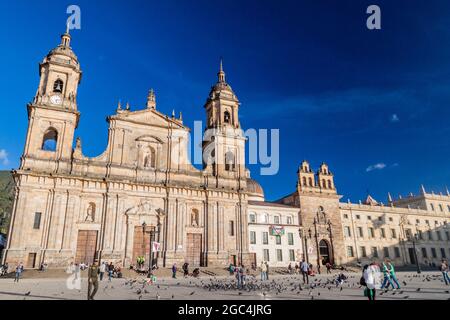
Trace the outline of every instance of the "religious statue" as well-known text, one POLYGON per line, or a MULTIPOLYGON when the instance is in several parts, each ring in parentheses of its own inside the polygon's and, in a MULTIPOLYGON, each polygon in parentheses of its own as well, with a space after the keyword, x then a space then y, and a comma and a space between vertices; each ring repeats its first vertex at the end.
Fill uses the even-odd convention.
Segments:
POLYGON ((90 202, 88 207, 87 210, 86 219, 85 217, 85 222, 94 222, 95 220, 95 212, 96 208, 95 203, 90 202))
POLYGON ((195 227, 198 227, 199 226, 198 219, 199 218, 198 215, 198 211, 195 209, 193 209, 191 213, 191 225, 195 227))

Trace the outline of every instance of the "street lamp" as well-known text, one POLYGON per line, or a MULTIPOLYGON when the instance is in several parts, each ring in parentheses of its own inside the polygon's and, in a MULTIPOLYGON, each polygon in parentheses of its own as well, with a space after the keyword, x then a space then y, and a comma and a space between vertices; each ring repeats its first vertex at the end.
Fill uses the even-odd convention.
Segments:
POLYGON ((416 248, 416 241, 420 240, 419 239, 418 234, 416 233, 413 235, 409 235, 409 240, 412 241, 413 248, 414 254, 414 258, 416 263, 417 273, 420 274, 421 272, 421 271, 417 255, 416 248))
POLYGON ((299 231, 299 236, 301 241, 303 256, 303 260, 307 259, 306 258, 306 256, 305 243, 303 237, 303 232, 302 228, 299 228, 298 233, 299 231))

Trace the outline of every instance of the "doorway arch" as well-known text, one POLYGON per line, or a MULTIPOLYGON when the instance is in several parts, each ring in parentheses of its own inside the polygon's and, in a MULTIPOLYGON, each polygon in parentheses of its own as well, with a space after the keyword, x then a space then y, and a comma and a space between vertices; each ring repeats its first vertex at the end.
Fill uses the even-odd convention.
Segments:
POLYGON ((328 262, 332 263, 331 259, 330 250, 330 246, 327 240, 322 239, 319 243, 319 251, 321 260, 323 264, 326 264, 328 262))

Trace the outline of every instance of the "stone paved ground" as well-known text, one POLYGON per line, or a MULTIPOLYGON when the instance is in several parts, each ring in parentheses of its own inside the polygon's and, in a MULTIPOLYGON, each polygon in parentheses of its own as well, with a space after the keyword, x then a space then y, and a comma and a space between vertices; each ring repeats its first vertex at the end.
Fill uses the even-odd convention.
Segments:
MULTIPOLYGON (((209 287, 203 287, 214 281, 220 284, 230 284, 235 280, 231 277, 222 276, 215 278, 203 276, 199 279, 184 279, 180 277, 176 279, 164 278, 158 279, 156 284, 151 285, 143 284, 146 278, 113 279, 111 283, 104 279, 100 284, 99 290, 96 296, 96 300, 124 300, 128 299, 155 300, 203 300, 207 299, 228 300, 241 300, 252 299, 261 300, 280 299, 321 300, 325 299, 346 300, 364 300, 363 291, 357 283, 360 277, 360 273, 349 273, 349 282, 338 288, 332 285, 325 285, 326 281, 335 278, 336 274, 331 276, 321 275, 313 278, 313 283, 317 284, 316 288, 311 288, 303 285, 300 276, 272 276, 270 281, 266 282, 266 287, 250 291, 233 289, 225 290, 220 288, 209 290, 209 287), (302 283, 302 290, 297 286, 302 283)), ((64 277, 58 278, 33 278, 23 279, 18 283, 14 283, 12 279, 0 278, 0 300, 27 300, 31 299, 64 300, 69 299, 86 300, 87 281, 84 277, 81 281, 81 290, 68 288, 64 277)), ((401 290, 386 292, 379 296, 379 300, 395 300, 428 299, 450 300, 450 286, 445 286, 439 272, 424 272, 419 277, 413 272, 399 272, 398 277, 402 286, 401 290)), ((260 285, 260 281, 256 279, 255 284, 260 285)))

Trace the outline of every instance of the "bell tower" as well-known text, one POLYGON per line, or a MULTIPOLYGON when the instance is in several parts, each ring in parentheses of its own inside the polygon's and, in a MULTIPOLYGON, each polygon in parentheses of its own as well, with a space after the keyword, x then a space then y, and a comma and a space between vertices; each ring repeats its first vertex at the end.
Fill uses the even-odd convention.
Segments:
POLYGON ((206 172, 216 177, 230 178, 235 180, 240 178, 245 179, 245 139, 240 125, 238 113, 240 105, 240 102, 230 86, 226 81, 222 60, 219 69, 217 83, 212 87, 208 98, 204 107, 207 115, 207 120, 205 136, 203 144, 203 161, 206 172))
POLYGON ((79 122, 79 113, 77 109, 77 94, 78 86, 81 80, 82 73, 78 59, 71 47, 71 37, 68 27, 66 31, 61 37, 61 42, 57 47, 50 51, 39 65, 39 72, 40 80, 36 95, 31 103, 27 104, 29 123, 24 152, 21 160, 21 169, 32 169, 36 167, 51 172, 58 172, 69 168, 72 155, 72 149, 74 137, 74 132, 79 122))

